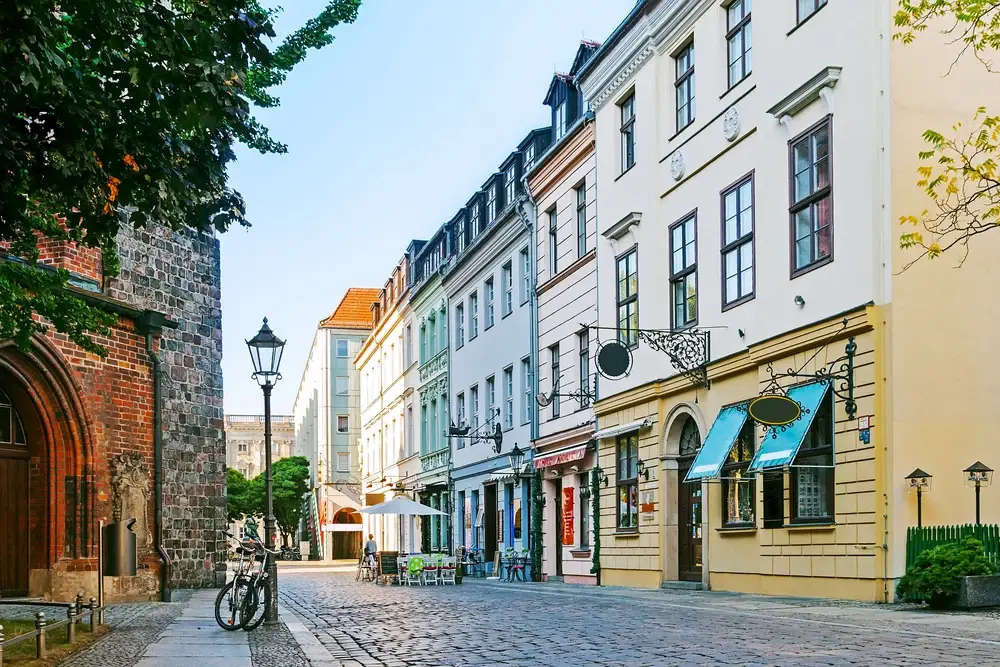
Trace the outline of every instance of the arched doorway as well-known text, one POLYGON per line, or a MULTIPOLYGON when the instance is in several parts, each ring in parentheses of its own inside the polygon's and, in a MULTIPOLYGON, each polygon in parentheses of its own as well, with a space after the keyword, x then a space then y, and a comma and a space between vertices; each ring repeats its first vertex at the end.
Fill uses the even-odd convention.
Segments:
POLYGON ((0 596, 10 596, 27 595, 29 591, 29 466, 31 454, 22 421, 8 394, 0 387, 0 596))
POLYGON ((356 559, 362 547, 362 533, 361 516, 356 510, 349 508, 341 508, 333 517, 333 533, 331 558, 336 559, 356 559))
POLYGON ((678 516, 678 579, 685 581, 702 581, 703 554, 702 527, 702 485, 698 483, 687 483, 683 482, 701 445, 701 441, 698 426, 692 417, 688 416, 684 418, 679 441, 677 498, 678 516))

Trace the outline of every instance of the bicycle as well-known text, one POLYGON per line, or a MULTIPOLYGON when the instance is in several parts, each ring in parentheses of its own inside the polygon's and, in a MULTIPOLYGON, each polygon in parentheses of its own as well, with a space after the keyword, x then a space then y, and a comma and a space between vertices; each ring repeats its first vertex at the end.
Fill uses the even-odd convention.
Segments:
MULTIPOLYGON (((235 631, 243 627, 243 611, 250 587, 251 578, 249 573, 255 560, 260 559, 252 539, 240 543, 234 550, 235 554, 238 559, 233 579, 220 590, 215 601, 215 618, 220 627, 228 631, 235 631)), ((237 540, 231 533, 223 532, 229 539, 237 540)))
POLYGON ((253 540, 253 546, 256 552, 255 557, 258 564, 256 570, 250 575, 247 593, 244 598, 240 614, 242 627, 246 631, 251 631, 257 628, 267 616, 273 603, 271 593, 269 575, 266 568, 266 554, 278 555, 278 550, 270 550, 259 540, 253 540))

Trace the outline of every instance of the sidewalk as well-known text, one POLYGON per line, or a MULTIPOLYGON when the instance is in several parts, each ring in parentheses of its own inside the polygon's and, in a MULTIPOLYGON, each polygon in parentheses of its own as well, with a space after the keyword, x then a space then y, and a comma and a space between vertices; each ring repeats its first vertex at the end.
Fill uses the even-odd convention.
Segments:
POLYGON ((230 632, 219 627, 214 618, 214 602, 217 592, 213 590, 200 590, 193 593, 184 610, 163 632, 158 640, 148 646, 135 667, 182 667, 196 663, 201 667, 253 667, 248 633, 240 631, 230 632))

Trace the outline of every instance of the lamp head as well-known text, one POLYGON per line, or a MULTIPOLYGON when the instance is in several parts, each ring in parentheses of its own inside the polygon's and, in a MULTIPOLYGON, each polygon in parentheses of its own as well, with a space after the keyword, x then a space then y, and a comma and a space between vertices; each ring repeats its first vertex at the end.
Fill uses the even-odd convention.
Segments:
POLYGON ((926 492, 930 491, 931 485, 932 475, 926 472, 921 469, 917 468, 905 478, 907 480, 909 488, 917 490, 921 492, 926 492))
POLYGON ((991 483, 993 470, 980 461, 977 461, 963 471, 966 476, 966 483, 970 486, 989 486, 991 483))
POLYGON ((281 377, 279 370, 285 341, 278 338, 269 327, 267 318, 264 318, 262 327, 252 339, 246 341, 251 358, 254 370, 252 377, 262 386, 273 386, 281 377))

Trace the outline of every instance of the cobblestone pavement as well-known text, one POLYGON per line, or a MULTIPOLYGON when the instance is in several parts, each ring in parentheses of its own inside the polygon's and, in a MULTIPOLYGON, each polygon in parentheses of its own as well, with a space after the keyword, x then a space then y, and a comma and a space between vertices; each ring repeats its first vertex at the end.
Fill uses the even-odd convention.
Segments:
POLYGON ((285 572, 280 575, 282 609, 292 611, 328 650, 336 667, 436 667, 468 665, 585 667, 691 665, 1000 665, 1000 620, 992 615, 943 614, 892 606, 708 593, 582 587, 556 584, 505 584, 469 580, 457 587, 387 587, 355 582, 350 574, 328 572, 285 572))

